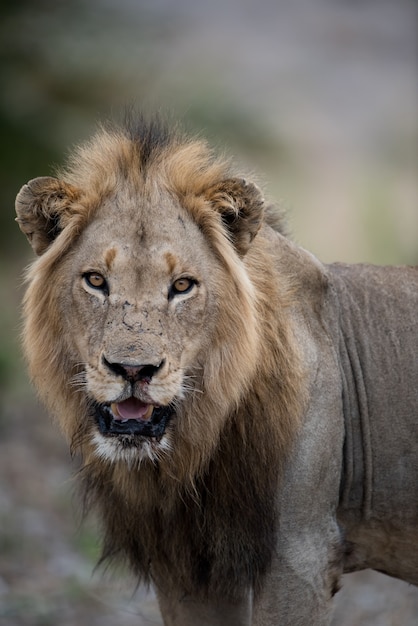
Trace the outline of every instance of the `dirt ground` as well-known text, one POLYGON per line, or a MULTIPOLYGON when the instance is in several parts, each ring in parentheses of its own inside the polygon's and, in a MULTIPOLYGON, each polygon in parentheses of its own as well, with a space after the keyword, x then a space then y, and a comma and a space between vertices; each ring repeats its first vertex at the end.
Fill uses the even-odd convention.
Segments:
MULTIPOLYGON (((4 408, 0 424, 0 626, 116 626, 140 626, 161 625, 155 598, 141 589, 136 591, 134 582, 125 572, 112 573, 93 570, 99 551, 96 528, 93 520, 80 523, 76 513, 77 507, 73 478, 76 462, 71 461, 67 448, 56 428, 42 412, 31 395, 23 391, 4 408)), ((412 626, 418 623, 418 589, 382 575, 367 571, 344 577, 342 590, 337 595, 333 626, 412 626)))

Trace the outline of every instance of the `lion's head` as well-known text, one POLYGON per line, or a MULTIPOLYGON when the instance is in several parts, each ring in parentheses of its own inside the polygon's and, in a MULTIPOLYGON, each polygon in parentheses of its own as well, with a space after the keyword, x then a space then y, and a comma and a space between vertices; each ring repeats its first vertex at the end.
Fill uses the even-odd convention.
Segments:
POLYGON ((29 272, 30 283, 25 302, 26 329, 25 340, 31 375, 42 396, 73 443, 82 445, 86 454, 92 454, 112 462, 176 457, 176 467, 204 462, 216 444, 226 416, 242 398, 256 372, 259 337, 256 292, 243 260, 262 222, 265 201, 256 185, 231 175, 228 164, 214 158, 203 141, 185 141, 152 126, 137 131, 103 131, 73 156, 70 166, 58 178, 39 178, 31 181, 19 192, 16 205, 19 224, 39 256, 29 272))

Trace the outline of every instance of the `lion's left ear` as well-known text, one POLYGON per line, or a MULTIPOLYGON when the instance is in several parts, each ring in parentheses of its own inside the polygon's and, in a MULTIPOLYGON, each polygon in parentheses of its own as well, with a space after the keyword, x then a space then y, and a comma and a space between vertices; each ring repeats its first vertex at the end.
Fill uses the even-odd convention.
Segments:
POLYGON ((248 250, 261 225, 264 211, 265 201, 259 188, 253 183, 241 178, 233 178, 225 180, 210 188, 205 193, 205 197, 220 214, 231 240, 240 256, 244 256, 248 250))
POLYGON ((52 177, 39 177, 30 181, 22 187, 17 196, 15 206, 19 227, 26 236, 36 254, 41 256, 65 226, 65 218, 69 214, 71 204, 78 198, 78 191, 70 185, 52 177))

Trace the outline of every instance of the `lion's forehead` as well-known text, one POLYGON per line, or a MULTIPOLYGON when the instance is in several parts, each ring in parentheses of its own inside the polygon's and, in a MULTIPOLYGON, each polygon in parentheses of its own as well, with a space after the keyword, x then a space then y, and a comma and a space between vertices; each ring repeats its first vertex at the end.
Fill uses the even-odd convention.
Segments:
POLYGON ((78 251, 80 256, 85 258, 87 263, 98 263, 109 271, 119 268, 133 269, 144 272, 157 272, 171 275, 176 272, 189 271, 189 265, 201 265, 202 255, 210 248, 197 225, 180 207, 163 212, 155 207, 149 207, 148 213, 123 211, 118 215, 110 214, 105 208, 99 212, 96 219, 88 225, 81 237, 78 251))
POLYGON ((184 238, 198 233, 199 229, 188 210, 179 202, 175 202, 171 196, 159 194, 147 199, 138 194, 130 194, 126 197, 118 194, 104 202, 95 214, 95 218, 91 225, 96 231, 99 236, 105 236, 110 232, 120 239, 132 239, 151 245, 156 241, 184 238))

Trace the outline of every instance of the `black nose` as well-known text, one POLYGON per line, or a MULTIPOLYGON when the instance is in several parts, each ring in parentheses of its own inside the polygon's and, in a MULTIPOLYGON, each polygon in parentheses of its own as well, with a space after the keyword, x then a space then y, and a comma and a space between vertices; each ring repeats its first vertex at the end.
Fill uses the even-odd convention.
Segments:
POLYGON ((157 365, 149 364, 136 364, 112 362, 109 361, 103 356, 103 362, 109 370, 122 377, 129 382, 132 383, 139 381, 150 381, 157 371, 161 369, 164 364, 164 360, 157 365))

